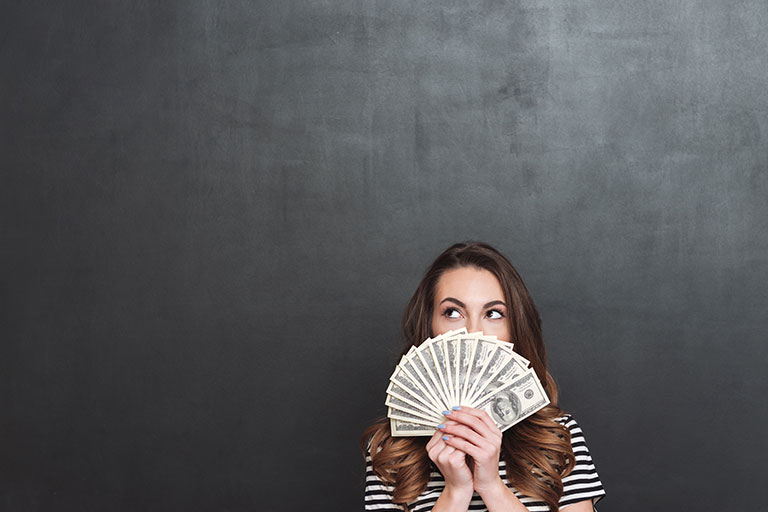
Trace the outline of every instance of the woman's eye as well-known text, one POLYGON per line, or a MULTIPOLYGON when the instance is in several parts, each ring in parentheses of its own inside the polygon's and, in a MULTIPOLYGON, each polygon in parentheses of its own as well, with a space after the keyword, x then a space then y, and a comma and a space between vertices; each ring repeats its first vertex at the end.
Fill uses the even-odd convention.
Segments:
POLYGON ((490 319, 500 319, 504 317, 503 313, 500 311, 495 309, 487 312, 487 317, 490 319))
POLYGON ((447 308, 447 309, 443 311, 443 316, 450 318, 460 318, 461 315, 460 315, 459 311, 455 308, 447 308))

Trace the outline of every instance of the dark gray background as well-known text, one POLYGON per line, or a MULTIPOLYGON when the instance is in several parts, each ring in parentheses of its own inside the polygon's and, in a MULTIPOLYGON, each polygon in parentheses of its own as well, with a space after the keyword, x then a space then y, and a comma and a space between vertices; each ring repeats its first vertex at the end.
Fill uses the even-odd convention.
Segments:
POLYGON ((0 510, 79 510, 360 510, 364 472, 357 442, 364 427, 383 412, 384 391, 399 349, 399 316, 428 263, 454 240, 481 239, 500 247, 520 270, 540 309, 553 372, 561 387, 562 405, 579 419, 608 493, 600 511, 755 510, 765 506, 764 461, 766 454, 768 218, 768 4, 763 0, 726 2, 629 0, 466 2, 280 0, 271 2, 6 2, 0 24, 2 277, 0 368, 0 510))

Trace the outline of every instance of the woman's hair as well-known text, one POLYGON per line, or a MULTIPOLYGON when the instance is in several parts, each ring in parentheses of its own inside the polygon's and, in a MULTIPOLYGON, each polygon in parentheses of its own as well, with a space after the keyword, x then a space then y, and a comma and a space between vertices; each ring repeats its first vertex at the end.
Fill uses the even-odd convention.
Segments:
MULTIPOLYGON (((550 400, 550 404, 503 433, 501 456, 506 464, 507 479, 518 491, 548 504, 550 510, 557 510, 559 500, 563 492, 562 478, 570 472, 575 464, 568 429, 554 419, 565 415, 557 405, 557 386, 547 369, 546 353, 542 337, 540 317, 522 279, 509 261, 490 245, 478 242, 467 242, 453 245, 439 255, 429 268, 406 307, 402 322, 405 345, 402 354, 432 336, 432 316, 437 282, 446 270, 464 267, 472 267, 489 271, 496 277, 503 291, 508 311, 507 316, 514 350, 530 361, 550 400)), ((433 466, 425 449, 428 437, 391 437, 389 420, 383 419, 366 429, 361 441, 362 451, 370 453, 373 472, 385 483, 394 487, 393 500, 407 510, 407 503, 413 501, 426 489, 433 466)))

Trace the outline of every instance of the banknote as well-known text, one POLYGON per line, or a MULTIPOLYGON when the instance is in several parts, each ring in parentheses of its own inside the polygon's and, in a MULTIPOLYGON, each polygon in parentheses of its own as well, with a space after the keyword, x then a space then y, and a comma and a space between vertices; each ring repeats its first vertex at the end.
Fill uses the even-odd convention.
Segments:
POLYGON ((427 358, 431 355, 431 363, 430 368, 435 374, 438 380, 438 384, 443 392, 443 395, 449 407, 457 405, 453 397, 452 383, 450 382, 445 353, 444 340, 441 340, 431 343, 427 347, 429 350, 427 358))
POLYGON ((501 388, 497 389, 495 393, 487 397, 484 401, 477 404, 475 408, 486 411, 502 432, 549 404, 549 400, 534 371, 530 368, 526 373, 514 381, 501 388))
POLYGON ((436 408, 444 410, 447 406, 447 402, 439 390, 440 388, 434 375, 431 369, 434 365, 433 363, 429 368, 425 362, 424 356, 417 350, 414 350, 407 360, 409 367, 413 370, 413 374, 421 384, 421 388, 434 404, 436 408))
POLYGON ((499 350, 498 342, 481 337, 478 337, 474 353, 469 365, 465 389, 463 395, 466 399, 470 399, 473 395, 475 386, 481 378, 483 372, 487 366, 488 362, 492 359, 494 353, 499 350))
POLYGON ((456 343, 458 351, 457 362, 457 376, 456 383, 459 395, 459 404, 466 403, 466 399, 464 392, 467 377, 471 358, 477 341, 478 334, 473 334, 469 335, 461 335, 456 343))
POLYGON ((437 428, 394 418, 390 418, 391 435, 395 437, 412 436, 432 436, 437 428))
POLYGON ((512 381, 520 376, 527 370, 527 365, 525 365, 518 359, 514 357, 509 357, 504 364, 497 371, 490 375, 486 381, 478 387, 475 397, 475 402, 480 403, 499 389, 505 386, 505 384, 512 381))
POLYGON ((450 383, 452 395, 452 402, 457 405, 460 404, 460 394, 458 390, 458 348, 458 337, 447 337, 443 339, 443 344, 445 356, 446 370, 450 383))

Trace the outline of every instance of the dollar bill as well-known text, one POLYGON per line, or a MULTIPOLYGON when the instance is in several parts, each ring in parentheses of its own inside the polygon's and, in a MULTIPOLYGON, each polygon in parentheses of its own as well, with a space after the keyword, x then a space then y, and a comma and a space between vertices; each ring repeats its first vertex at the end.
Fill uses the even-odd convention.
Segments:
POLYGON ((443 341, 444 348, 446 359, 447 372, 449 373, 450 389, 453 403, 456 405, 460 405, 460 395, 458 383, 458 379, 459 347, 460 339, 457 335, 450 337, 446 337, 443 341))
POLYGON ((432 343, 427 344, 423 344, 415 351, 412 359, 414 362, 419 361, 421 364, 420 368, 425 371, 431 384, 432 389, 437 397, 440 405, 445 411, 451 408, 451 402, 445 392, 440 374, 441 370, 431 349, 432 343))
POLYGON ((497 342, 480 337, 477 341, 472 359, 468 371, 464 392, 464 397, 470 400, 474 393, 474 389, 481 378, 483 370, 486 368, 494 353, 500 349, 497 342))
POLYGON ((504 342, 500 342, 499 347, 509 353, 513 357, 517 359, 520 363, 520 364, 526 368, 530 367, 530 362, 520 354, 514 351, 512 343, 504 342))
POLYGON ((493 394, 499 389, 508 383, 523 375, 527 370, 527 366, 524 367, 522 363, 516 358, 512 357, 507 357, 505 363, 493 373, 489 377, 478 389, 475 395, 476 397, 474 401, 478 403, 483 402, 488 396, 493 394))
POLYGON ((549 404, 549 400, 534 371, 530 368, 525 374, 514 381, 499 389, 492 395, 488 396, 484 401, 476 405, 475 408, 486 411, 502 432, 549 404))
POLYGON ((467 401, 464 393, 465 385, 474 348, 477 341, 477 333, 470 335, 464 335, 458 338, 457 349, 458 349, 457 364, 457 376, 456 380, 457 392, 459 396, 459 405, 467 405, 467 401))
POLYGON ((429 352, 434 362, 434 369, 437 376, 439 385, 441 388, 442 395, 446 400, 450 407, 457 405, 454 401, 451 390, 450 376, 448 370, 444 344, 442 340, 432 342, 428 346, 429 352))
POLYGON ((390 418, 391 435, 395 437, 412 436, 429 436, 433 435, 436 429, 428 426, 417 423, 394 418, 390 418))
POLYGON ((410 377, 414 384, 432 405, 435 409, 439 409, 442 405, 442 401, 432 381, 427 372, 426 367, 417 353, 417 350, 411 350, 403 362, 399 365, 403 371, 410 377))

